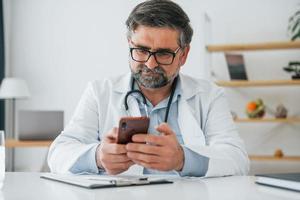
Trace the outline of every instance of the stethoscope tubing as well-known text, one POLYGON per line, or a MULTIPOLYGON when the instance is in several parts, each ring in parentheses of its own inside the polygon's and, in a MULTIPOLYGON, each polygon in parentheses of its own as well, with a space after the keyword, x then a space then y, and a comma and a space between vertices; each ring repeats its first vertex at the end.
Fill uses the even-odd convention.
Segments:
MULTIPOLYGON (((126 93, 124 101, 125 110, 128 112, 129 107, 128 104, 128 97, 133 94, 135 93, 142 97, 144 106, 145 108, 147 118, 149 114, 148 113, 146 97, 144 95, 140 90, 135 90, 134 87, 135 80, 133 77, 132 80, 131 90, 126 93)), ((171 91, 168 102, 165 116, 164 121, 165 122, 167 123, 170 110, 171 105, 175 91, 177 83, 178 76, 177 78, 176 76, 173 82, 171 87, 171 91)))

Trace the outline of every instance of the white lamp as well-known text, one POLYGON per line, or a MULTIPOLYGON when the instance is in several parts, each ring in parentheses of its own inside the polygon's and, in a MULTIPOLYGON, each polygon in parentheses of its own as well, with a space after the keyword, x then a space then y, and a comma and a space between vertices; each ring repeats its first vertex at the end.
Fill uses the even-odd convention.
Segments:
MULTIPOLYGON (((15 100, 18 99, 22 99, 29 98, 30 96, 29 90, 26 81, 18 78, 4 78, 1 85, 0 90, 0 99, 7 99, 12 101, 12 117, 11 115, 12 121, 12 126, 10 130, 12 131, 11 136, 11 137, 15 139, 15 100)), ((12 149, 11 160, 11 171, 14 171, 14 149, 12 149)))
POLYGON ((15 134, 15 100, 18 99, 23 99, 31 97, 30 96, 29 90, 26 81, 18 78, 4 78, 1 85, 0 90, 0 99, 11 99, 12 101, 12 109, 13 107, 12 116, 12 135, 14 138, 15 134))

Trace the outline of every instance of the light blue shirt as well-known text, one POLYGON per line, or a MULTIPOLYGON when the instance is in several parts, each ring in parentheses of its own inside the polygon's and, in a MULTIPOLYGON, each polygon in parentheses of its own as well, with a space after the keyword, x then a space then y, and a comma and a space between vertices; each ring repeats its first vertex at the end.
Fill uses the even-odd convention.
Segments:
MULTIPOLYGON (((176 134, 178 142, 182 145, 184 153, 184 165, 182 171, 178 172, 174 170, 165 172, 161 171, 144 168, 143 174, 178 174, 181 176, 203 176, 206 174, 208 167, 209 159, 206 157, 196 153, 188 148, 184 146, 184 143, 178 123, 178 102, 180 99, 182 91, 179 79, 176 87, 169 112, 168 123, 172 129, 176 134)), ((148 99, 147 104, 148 115, 150 118, 150 122, 149 126, 148 133, 153 134, 160 134, 156 131, 155 127, 160 124, 164 122, 165 115, 169 98, 169 96, 165 99, 155 106, 154 107, 148 99)), ((95 172, 95 162, 96 147, 90 150, 80 157, 71 169, 71 173, 91 172, 95 172)), ((140 111, 142 115, 146 115, 145 107, 141 98, 137 96, 136 98, 139 104, 140 111)))

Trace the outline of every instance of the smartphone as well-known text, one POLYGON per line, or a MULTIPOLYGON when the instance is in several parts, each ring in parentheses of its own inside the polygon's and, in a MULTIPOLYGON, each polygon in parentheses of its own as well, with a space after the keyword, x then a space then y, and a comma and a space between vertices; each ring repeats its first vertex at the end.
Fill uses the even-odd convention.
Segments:
POLYGON ((134 134, 140 134, 142 133, 147 134, 148 129, 150 120, 148 117, 122 117, 119 122, 119 129, 118 133, 117 142, 119 144, 126 144, 133 141, 131 139, 134 134))

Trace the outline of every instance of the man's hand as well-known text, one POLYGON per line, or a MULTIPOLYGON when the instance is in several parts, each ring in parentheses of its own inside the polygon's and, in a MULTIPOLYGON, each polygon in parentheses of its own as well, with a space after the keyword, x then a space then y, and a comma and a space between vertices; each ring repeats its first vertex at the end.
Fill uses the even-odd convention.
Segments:
POLYGON ((101 142, 97 149, 96 156, 96 162, 98 167, 100 168, 104 168, 107 173, 110 174, 117 174, 125 171, 131 166, 134 164, 127 156, 126 153, 127 155, 126 145, 116 144, 118 128, 113 128, 105 137, 101 142))
POLYGON ((134 143, 130 143, 126 145, 127 152, 127 156, 135 163, 141 165, 146 168, 154 169, 164 171, 174 170, 181 171, 183 167, 184 161, 184 155, 183 150, 181 146, 178 142, 175 134, 167 123, 162 123, 155 129, 161 133, 158 137, 157 135, 145 134, 138 134, 133 136, 132 139, 134 143))

